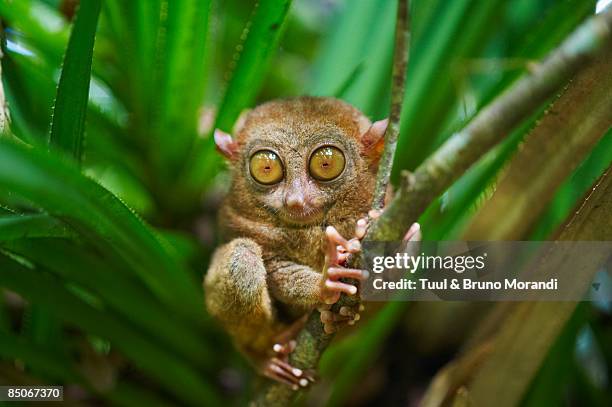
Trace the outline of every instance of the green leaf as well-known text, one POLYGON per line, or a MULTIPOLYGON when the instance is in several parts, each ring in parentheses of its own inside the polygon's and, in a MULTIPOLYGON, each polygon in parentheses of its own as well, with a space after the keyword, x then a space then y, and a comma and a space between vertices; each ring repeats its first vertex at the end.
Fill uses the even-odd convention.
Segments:
MULTIPOLYGON (((56 355, 67 357, 68 353, 67 347, 69 342, 65 341, 62 329, 62 324, 59 318, 49 312, 45 307, 35 304, 30 304, 25 310, 22 319, 21 336, 29 339, 34 344, 46 347, 56 355)), ((34 372, 45 372, 38 370, 37 366, 27 366, 34 372)))
POLYGON ((128 271, 113 262, 111 258, 91 252, 85 246, 58 239, 27 239, 6 244, 5 248, 11 252, 24 257, 36 264, 43 266, 69 283, 84 288, 98 297, 112 312, 126 318, 135 326, 141 327, 152 339, 171 349, 190 363, 195 363, 200 367, 211 369, 216 358, 208 353, 205 345, 209 342, 195 327, 176 317, 170 309, 159 303, 144 286, 130 276, 128 271))
POLYGON ((237 64, 222 101, 220 105, 215 124, 216 128, 229 132, 242 110, 251 105, 261 85, 261 81, 268 66, 270 58, 275 52, 282 32, 282 28, 292 0, 261 0, 256 4, 253 19, 248 23, 244 33, 246 39, 241 46, 243 50, 238 59, 237 64))
POLYGON ((340 406, 345 404, 345 400, 349 397, 359 376, 376 357, 380 350, 380 345, 391 332, 399 321, 408 303, 401 301, 394 301, 387 304, 378 313, 375 318, 367 322, 367 325, 361 328, 358 337, 351 341, 353 348, 348 351, 350 357, 340 360, 332 354, 329 359, 321 361, 322 369, 327 371, 334 366, 342 366, 341 370, 332 376, 333 386, 326 406, 340 406), (369 350, 361 353, 361 348, 369 350))
MULTIPOLYGON (((241 52, 219 108, 215 122, 215 127, 231 133, 234 123, 244 109, 251 106, 261 86, 261 82, 271 57, 276 51, 289 8, 292 0, 261 0, 257 2, 253 17, 248 23, 243 34, 247 37, 240 46, 241 52)), ((185 188, 189 191, 200 191, 203 186, 211 181, 211 174, 215 174, 220 164, 220 159, 215 153, 215 146, 212 136, 205 139, 200 139, 195 143, 191 157, 186 167, 186 184, 185 188)))
POLYGON ((104 311, 95 308, 70 292, 57 281, 44 273, 21 266, 4 255, 0 255, 0 267, 3 271, 0 275, 0 283, 18 293, 31 302, 45 306, 48 311, 87 332, 112 341, 116 347, 165 388, 186 403, 197 404, 204 399, 215 405, 218 400, 216 393, 207 382, 203 381, 198 373, 161 347, 149 341, 147 337, 132 329, 120 320, 113 318, 104 311), (34 280, 38 284, 31 284, 34 280))
POLYGON ((53 69, 48 65, 42 62, 38 62, 29 57, 7 50, 2 60, 2 71, 7 99, 11 114, 11 128, 14 134, 30 144, 46 144, 49 128, 49 120, 52 110, 53 99, 55 94, 55 87, 51 79, 53 69))
POLYGON ((16 215, 8 215, 0 214, 0 242, 10 240, 14 240, 22 238, 49 237, 69 237, 75 235, 63 223, 44 214, 16 215))
POLYGON ((578 200, 585 194, 598 177, 602 175, 606 169, 612 165, 612 128, 602 138, 592 151, 589 156, 559 188, 551 202, 547 206, 542 215, 532 229, 530 236, 530 240, 545 240, 568 216, 578 200))
POLYGON ((556 340, 549 350, 547 355, 535 378, 533 379, 521 405, 527 407, 533 407, 545 405, 562 405, 566 394, 559 391, 559 388, 565 387, 576 366, 574 364, 576 340, 578 336, 580 329, 585 326, 587 315, 585 303, 580 303, 556 340))
POLYGON ((104 8, 103 21, 107 21, 109 26, 109 36, 116 54, 119 77, 113 81, 114 89, 130 113, 131 131, 126 136, 138 141, 140 148, 145 149, 151 133, 153 116, 157 100, 158 85, 155 80, 155 66, 158 41, 157 37, 160 33, 162 0, 135 0, 127 2, 122 0, 108 0, 103 3, 104 8))
POLYGON ((159 92, 155 95, 158 110, 154 116, 154 127, 157 143, 150 144, 154 149, 152 153, 157 162, 160 174, 168 174, 169 178, 167 182, 172 185, 178 172, 182 168, 184 161, 197 135, 199 109, 203 101, 206 79, 205 68, 208 31, 211 5, 210 0, 163 0, 161 10, 168 10, 162 14, 161 32, 157 38, 162 42, 156 58, 157 66, 157 85, 159 92))
POLYGON ((80 174, 74 164, 39 149, 31 148, 6 140, 0 140, 0 189, 4 188, 31 201, 48 212, 51 216, 58 217, 105 250, 110 246, 116 253, 120 255, 133 271, 162 301, 195 321, 200 321, 202 312, 201 299, 201 291, 192 279, 190 272, 182 262, 174 256, 170 248, 132 211, 109 192, 95 182, 80 174))
POLYGON ((304 92, 308 94, 331 96, 337 95, 339 89, 345 89, 341 95, 343 99, 361 109, 366 115, 380 117, 388 113, 391 82, 391 69, 394 40, 394 29, 397 1, 393 0, 380 1, 376 0, 365 0, 355 4, 347 3, 331 23, 331 32, 325 38, 319 55, 313 66, 314 74, 309 85, 304 92), (350 82, 350 87, 345 86, 350 82))
POLYGON ((15 0, 13 1, 4 1, 0 2, 0 16, 9 23, 10 26, 15 28, 24 34, 26 41, 33 45, 34 49, 43 56, 49 62, 55 65, 61 63, 62 52, 68 37, 67 24, 58 11, 51 8, 36 0, 15 0))
POLYGON ((89 91, 94 42, 98 19, 101 6, 101 0, 88 0, 80 3, 64 60, 55 102, 50 137, 50 144, 69 152, 79 163, 81 159, 89 91))
MULTIPOLYGON (((507 139, 487 154, 472 168, 445 192, 443 196, 436 200, 421 217, 419 221, 422 225, 425 240, 447 240, 458 238, 468 219, 474 212, 473 207, 479 204, 479 198, 487 194, 488 188, 496 182, 496 177, 505 164, 515 152, 526 133, 530 129, 540 116, 544 109, 543 107, 510 135, 507 139)), ((470 238, 464 236, 465 240, 470 238)))
POLYGON ((484 39, 498 27, 497 17, 502 11, 505 2, 474 2, 467 0, 458 0, 451 2, 438 2, 436 12, 429 15, 430 21, 420 23, 424 28, 423 33, 410 44, 410 57, 407 75, 405 100, 403 104, 400 137, 397 148, 395 164, 393 170, 396 178, 401 169, 414 169, 417 164, 432 151, 435 136, 442 130, 457 100, 456 85, 453 81, 457 65, 465 58, 473 54, 484 46, 484 39))
MULTIPOLYGON (((0 357, 10 359, 19 359, 36 370, 37 374, 47 378, 54 384, 66 383, 84 385, 89 391, 95 393, 99 391, 92 387, 83 376, 75 362, 66 356, 57 354, 53 349, 7 332, 0 335, 0 357)), ((166 406, 171 405, 163 400, 157 395, 151 393, 149 389, 140 388, 126 381, 120 381, 111 389, 100 394, 117 405, 124 406, 144 405, 151 406, 166 406)), ((31 383, 41 384, 39 378, 31 379, 31 383)), ((0 375, 4 376, 4 371, 0 370, 0 375)))
POLYGON ((610 124, 609 113, 612 109, 612 76, 606 75, 612 68, 608 56, 612 54, 604 54, 577 74, 559 97, 550 105, 550 109, 542 116, 536 126, 525 139, 521 149, 515 154, 505 170, 503 178, 496 185, 495 192, 479 210, 472 220, 466 232, 473 240, 487 238, 495 240, 519 240, 525 237, 529 229, 541 214, 557 189, 594 147, 604 135, 610 124), (520 200, 516 199, 517 190, 522 192, 520 200), (503 218, 499 217, 500 212, 504 214, 503 218), (525 184, 527 178, 530 182, 525 184))
MULTIPOLYGON (((35 344, 28 340, 9 333, 3 333, 0 337, 0 356, 4 358, 17 359, 23 360, 30 366, 35 367, 37 371, 42 373, 50 378, 57 380, 65 380, 74 383, 80 383, 83 381, 81 375, 77 373, 76 367, 65 358, 59 355, 52 349, 39 345, 35 344)), ((0 254, 0 263, 4 262, 3 261, 0 254)))
MULTIPOLYGON (((1 336, 10 332, 11 330, 11 325, 10 318, 6 309, 6 307, 4 301, 3 301, 1 302, 0 303, 0 332, 1 336)), ((0 295, 4 295, 2 290, 0 290, 0 295)))

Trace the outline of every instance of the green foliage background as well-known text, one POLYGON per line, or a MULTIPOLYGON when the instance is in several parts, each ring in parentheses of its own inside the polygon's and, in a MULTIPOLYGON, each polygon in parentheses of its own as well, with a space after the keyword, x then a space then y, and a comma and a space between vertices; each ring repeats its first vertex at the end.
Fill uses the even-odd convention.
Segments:
MULTIPOLYGON (((392 0, 315 1, 261 0, 256 7, 253 1, 183 0, 83 0, 73 25, 60 11, 60 0, 0 0, 0 16, 4 25, 2 77, 12 119, 11 128, 0 140, 0 294, 0 379, 25 383, 63 383, 84 389, 87 397, 122 405, 246 403, 253 374, 204 311, 200 282, 216 240, 214 215, 227 180, 209 133, 216 127, 229 131, 242 110, 270 98, 309 94, 342 97, 376 120, 385 117, 388 111, 396 2, 392 0)), ((415 167, 456 130, 525 71, 528 62, 542 57, 596 8, 593 0, 411 1, 412 35, 406 95, 394 173, 415 167)), ((611 359, 609 314, 596 305, 583 305, 558 340, 524 402, 531 405, 548 392, 565 391, 596 403, 610 401, 609 383, 603 387, 592 381, 593 372, 607 366, 611 359), (587 363, 574 355, 579 351, 600 356, 587 363), (589 344, 577 349, 577 339, 589 344)), ((385 346, 396 346, 411 322, 407 303, 390 303, 347 338, 328 350, 322 365, 323 386, 314 399, 339 406, 352 397, 354 383, 389 366, 385 346)), ((533 117, 476 165, 430 207, 421 220, 426 239, 456 239, 477 207, 490 193, 499 174, 541 112, 535 112, 533 117)), ((612 139, 609 132, 555 195, 527 238, 545 239, 569 213, 579 198, 612 161, 612 139)), ((416 378, 422 387, 457 347, 452 341, 431 355, 400 341, 404 352, 413 352, 403 369, 433 358, 416 378)), ((388 400, 398 392, 390 376, 361 400, 388 400)))

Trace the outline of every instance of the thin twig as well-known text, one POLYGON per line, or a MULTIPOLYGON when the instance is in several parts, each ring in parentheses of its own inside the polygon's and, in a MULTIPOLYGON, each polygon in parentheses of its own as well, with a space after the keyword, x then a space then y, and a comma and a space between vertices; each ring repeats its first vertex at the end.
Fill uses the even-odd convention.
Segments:
POLYGON ((410 23, 408 8, 408 1, 398 1, 397 20, 395 34, 395 44, 393 62, 392 83, 391 102, 389 119, 389 123, 385 133, 385 141, 383 153, 380 160, 372 203, 372 208, 380 210, 383 206, 392 168, 399 134, 402 105, 404 99, 406 74, 409 53, 408 50, 410 23))

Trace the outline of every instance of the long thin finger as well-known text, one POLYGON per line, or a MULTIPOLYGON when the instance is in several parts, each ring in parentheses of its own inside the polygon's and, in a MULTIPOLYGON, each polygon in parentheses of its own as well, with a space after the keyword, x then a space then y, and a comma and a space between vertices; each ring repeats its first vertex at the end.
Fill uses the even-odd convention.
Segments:
POLYGON ((345 316, 353 318, 356 314, 356 312, 350 307, 346 306, 342 306, 339 311, 339 314, 345 316))
POLYGON ((368 212, 368 216, 372 219, 376 219, 381 216, 382 212, 382 210, 377 210, 373 209, 368 212))
POLYGON ((264 372, 264 376, 265 376, 273 380, 280 382, 289 386, 294 390, 296 390, 300 387, 294 383, 290 380, 284 377, 281 373, 277 373, 274 369, 275 368, 270 367, 269 370, 268 370, 264 372))
MULTIPOLYGON (((350 315, 341 313, 336 314, 330 311, 325 311, 325 314, 321 313, 321 322, 324 324, 331 324, 339 322, 357 321, 360 319, 360 315, 353 312, 350 315)), ((348 308, 347 306, 342 308, 348 308)))
POLYGON ((344 253, 338 253, 337 256, 337 264, 341 264, 345 262, 350 256, 350 253, 346 252, 344 253))
POLYGON ((289 342, 282 344, 280 343, 274 344, 273 348, 274 352, 279 354, 286 355, 290 354, 295 348, 296 346, 296 341, 294 340, 290 340, 289 342))
POLYGON ((328 226, 326 229, 326 235, 329 241, 342 246, 348 251, 349 251, 348 242, 333 226, 328 226))
POLYGON ((326 311, 321 311, 320 315, 320 319, 324 324, 327 323, 333 322, 333 312, 328 310, 326 311))
POLYGON ((368 223, 366 219, 364 218, 358 220, 356 226, 355 230, 355 234, 356 238, 361 239, 364 237, 367 230, 368 223))
POLYGON ((331 334, 337 331, 334 323, 333 322, 331 323, 325 323, 323 327, 326 334, 331 334))
POLYGON ((351 320, 354 322, 359 321, 361 317, 362 316, 350 307, 344 306, 339 310, 339 314, 347 318, 345 319, 347 320, 351 320))
POLYGON ((336 291, 331 291, 327 290, 328 292, 324 294, 322 299, 325 304, 330 306, 336 303, 340 298, 341 293, 336 291))
POLYGON ((289 373, 296 377, 301 377, 303 373, 301 369, 293 367, 288 363, 284 361, 277 358, 275 358, 274 361, 276 364, 289 373))
POLYGON ((324 329, 325 333, 330 334, 338 331, 344 327, 349 326, 351 326, 355 324, 355 320, 345 320, 327 324, 324 324, 324 329))
POLYGON ((330 267, 327 272, 330 279, 335 280, 342 278, 352 278, 361 280, 367 278, 368 274, 367 270, 353 269, 349 268, 337 267, 330 267))
POLYGON ((330 304, 322 304, 318 306, 317 305, 317 309, 320 313, 321 312, 332 309, 330 304))
POLYGON ((311 369, 308 369, 304 371, 304 375, 303 376, 312 383, 313 383, 317 380, 317 376, 316 371, 315 371, 311 369))
POLYGON ((298 378, 287 371, 280 366, 272 362, 269 367, 272 374, 274 374, 276 378, 286 383, 287 383, 293 387, 298 385, 298 378))
POLYGON ((348 284, 337 281, 333 281, 329 279, 325 280, 325 285, 328 289, 339 292, 342 292, 348 295, 353 295, 357 293, 357 288, 353 285, 348 284))
POLYGON ((339 247, 343 247, 336 244, 328 235, 326 229, 326 237, 327 241, 326 256, 325 263, 328 265, 338 264, 338 255, 340 252, 339 247))
POLYGON ((353 253, 357 253, 362 250, 361 249, 361 243, 359 239, 355 238, 353 238, 347 242, 346 248, 348 252, 353 253))
POLYGON ((419 223, 414 222, 406 233, 403 240, 409 242, 420 241, 421 233, 421 231, 419 223))

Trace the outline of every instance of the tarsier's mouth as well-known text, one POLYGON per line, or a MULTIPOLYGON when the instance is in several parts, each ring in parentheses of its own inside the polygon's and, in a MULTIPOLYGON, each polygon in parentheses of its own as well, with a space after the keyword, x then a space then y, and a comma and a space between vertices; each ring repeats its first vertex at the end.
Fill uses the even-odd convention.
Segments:
POLYGON ((323 219, 324 213, 323 208, 305 208, 298 210, 292 210, 287 208, 283 208, 282 210, 278 212, 279 217, 285 222, 296 226, 313 224, 319 222, 323 219))

